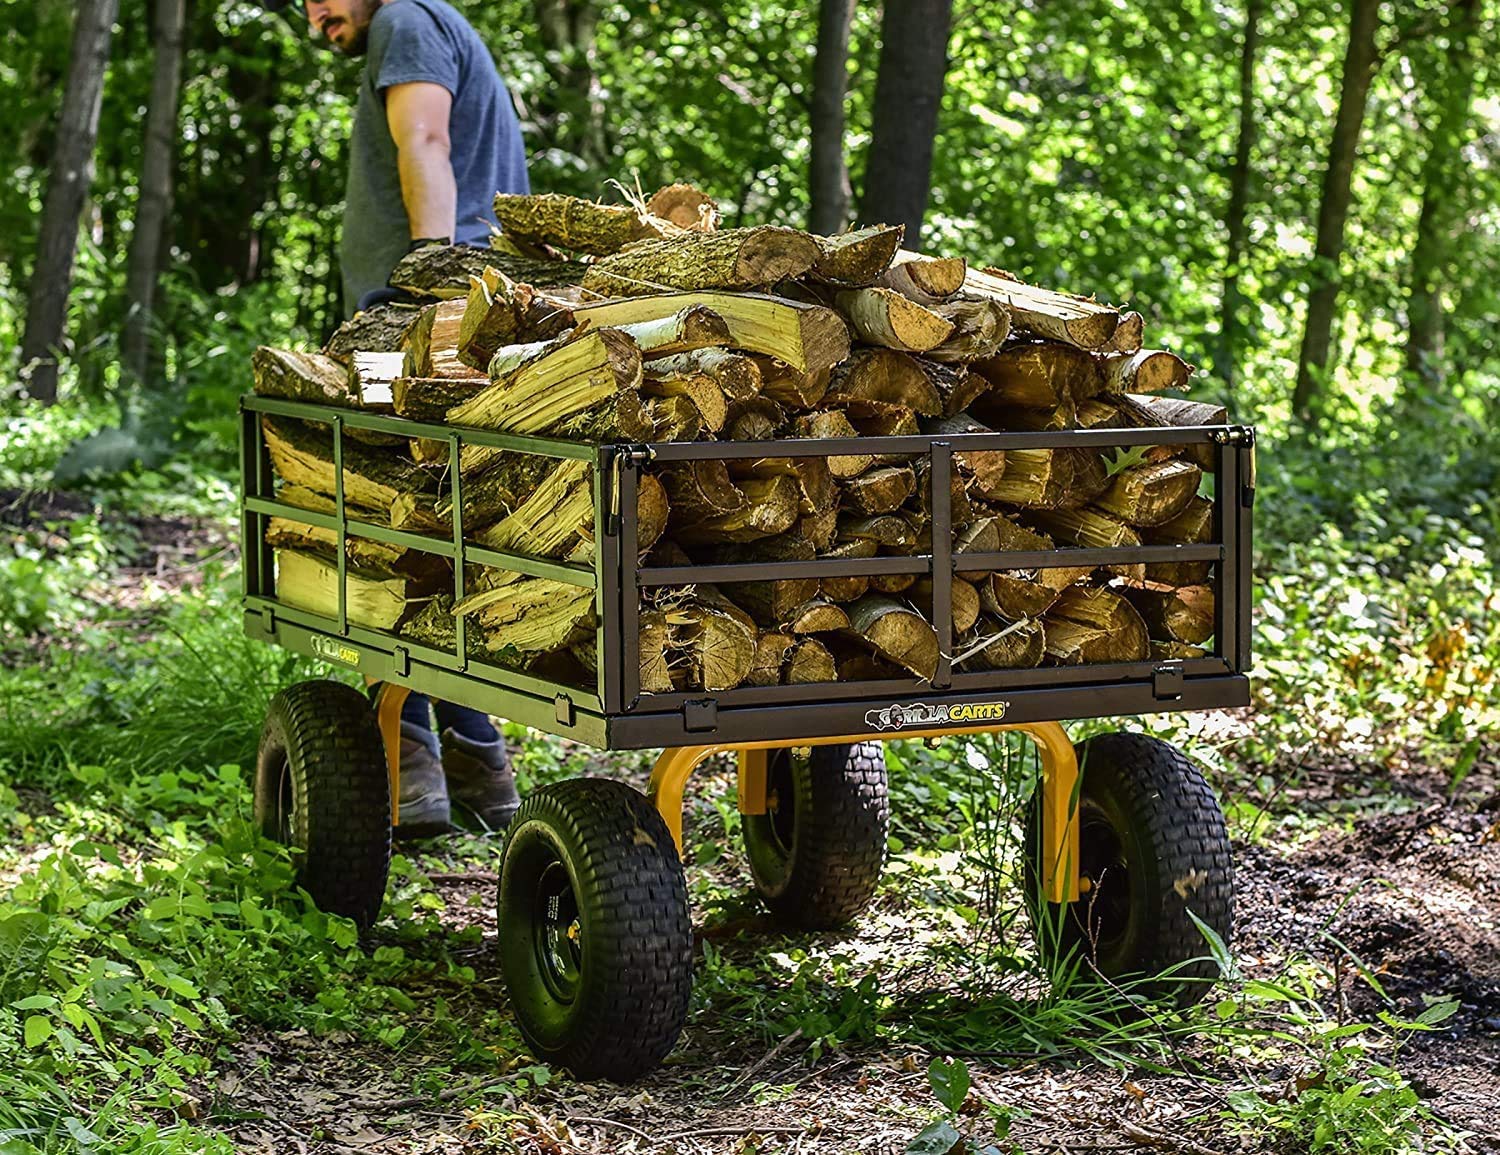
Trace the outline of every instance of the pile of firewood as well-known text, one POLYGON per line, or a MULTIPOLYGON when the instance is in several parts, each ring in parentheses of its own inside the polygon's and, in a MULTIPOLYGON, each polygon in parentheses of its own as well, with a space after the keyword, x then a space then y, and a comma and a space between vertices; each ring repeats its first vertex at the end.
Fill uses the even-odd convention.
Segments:
MULTIPOLYGON (((947 258, 904 252, 900 227, 873 227, 830 238, 779 227, 719 229, 713 203, 689 186, 671 186, 642 205, 603 205, 556 195, 498 196, 495 248, 430 247, 405 258, 391 282, 427 304, 380 305, 343 325, 321 355, 262 348, 254 356, 257 393, 390 413, 424 422, 601 443, 839 437, 1223 424, 1222 408, 1160 394, 1185 388, 1192 369, 1172 353, 1142 347, 1142 317, 947 258)), ((1205 542, 1211 535, 1211 502, 1199 493, 1207 446, 1102 451, 1071 448, 956 453, 950 495, 954 553, 1058 549, 1055 567, 956 574, 952 589, 953 667, 976 670, 1198 656, 1214 628, 1208 562, 1069 566, 1067 548, 1205 542)), ((884 575, 653 588, 641 603, 641 685, 648 692, 934 674, 939 657, 930 578, 884 575)), ((648 468, 639 490, 638 535, 645 565, 911 556, 932 549, 928 456, 860 454, 691 462, 648 468)), ((451 468, 459 469, 465 540, 492 549, 588 563, 594 555, 594 484, 589 464, 468 445, 450 462, 450 443, 345 427, 342 461, 350 517, 452 540, 451 468)), ((591 683, 598 625, 592 588, 472 566, 459 604, 449 563, 435 555, 350 535, 346 584, 349 620, 451 649, 460 616, 474 656, 591 683)), ((337 487, 330 426, 267 416, 263 428, 283 503, 331 512, 337 487)), ((281 600, 326 614, 337 604, 336 534, 284 518, 269 521, 281 600)))

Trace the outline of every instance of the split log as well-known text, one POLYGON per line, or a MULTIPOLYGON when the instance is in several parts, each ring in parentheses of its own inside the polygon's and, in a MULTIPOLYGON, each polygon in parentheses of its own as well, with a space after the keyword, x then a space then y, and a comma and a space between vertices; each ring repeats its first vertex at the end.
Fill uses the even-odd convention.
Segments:
POLYGON ((402 346, 406 355, 403 375, 412 377, 466 379, 484 379, 487 375, 481 367, 477 369, 459 358, 459 350, 461 325, 467 308, 466 299, 442 300, 424 309, 407 333, 402 346))
POLYGON ((728 404, 725 425, 719 439, 739 441, 772 439, 779 436, 785 424, 786 414, 779 404, 769 397, 757 396, 735 401, 728 404))
MULTIPOLYGON (((914 466, 916 488, 912 500, 906 504, 920 523, 930 523, 932 519, 931 465, 930 458, 918 457, 914 466)), ((949 474, 949 507, 951 524, 956 527, 963 526, 975 520, 977 514, 968 492, 968 485, 961 471, 954 469, 949 474)))
POLYGON ((804 514, 798 521, 793 531, 811 543, 820 552, 833 548, 839 526, 839 517, 835 506, 811 514, 804 514))
POLYGON ((408 443, 408 451, 413 461, 420 466, 431 467, 446 465, 449 457, 449 443, 443 440, 424 438, 409 438, 408 443))
POLYGON ((746 680, 754 663, 758 632, 751 618, 710 586, 700 586, 692 596, 674 607, 672 616, 684 619, 684 624, 674 629, 671 656, 674 680, 678 689, 701 689, 709 692, 734 688, 746 680))
POLYGON ((586 268, 580 263, 562 260, 539 260, 510 256, 495 250, 461 245, 427 246, 404 256, 393 269, 389 279, 390 286, 416 296, 437 299, 467 298, 472 277, 482 276, 486 267, 494 267, 516 282, 539 287, 571 286, 579 283, 586 268))
POLYGON ((996 356, 975 363, 973 369, 990 382, 990 388, 977 399, 972 411, 979 420, 988 421, 985 407, 998 403, 1037 409, 1051 409, 1068 401, 1078 402, 1098 394, 1104 387, 1103 376, 1092 357, 1066 344, 1039 341, 1010 346, 996 356))
POLYGON ((346 366, 355 351, 380 352, 398 352, 405 333, 420 311, 418 305, 401 302, 391 302, 360 311, 337 328, 323 349, 324 354, 346 366))
MULTIPOLYGON (((1169 521, 1143 530, 1143 536, 1148 543, 1181 545, 1202 544, 1213 540, 1213 502, 1207 498, 1195 495, 1180 513, 1169 521)), ((1207 561, 1175 562, 1147 563, 1145 570, 1145 579, 1169 585, 1196 585, 1207 581, 1213 564, 1207 561)))
POLYGON ((808 272, 821 255, 817 242, 805 233, 776 226, 761 226, 704 233, 690 232, 671 237, 637 241, 589 266, 581 282, 583 289, 606 296, 633 296, 669 290, 759 289, 808 272))
MULTIPOLYGON (((864 574, 844 577, 826 577, 820 581, 820 590, 823 596, 829 600, 842 603, 854 601, 870 589, 870 578, 864 574)), ((855 539, 840 543, 818 555, 824 558, 851 559, 862 559, 874 557, 878 551, 877 543, 868 539, 855 539)))
POLYGON ((863 516, 845 513, 839 513, 837 521, 837 536, 839 541, 865 540, 872 541, 880 546, 892 549, 914 545, 919 536, 908 519, 898 513, 863 516))
POLYGON ((486 650, 513 658, 558 650, 583 639, 597 628, 594 589, 546 579, 524 576, 504 571, 487 571, 490 582, 500 582, 465 598, 454 608, 455 615, 475 615, 475 627, 482 632, 486 650))
POLYGON ((858 513, 869 514, 890 513, 900 508, 913 493, 916 485, 915 474, 911 466, 877 467, 857 476, 843 480, 840 486, 842 496, 841 507, 858 513))
POLYGON ((900 666, 843 636, 828 636, 824 639, 835 665, 838 682, 851 683, 909 679, 910 674, 900 666))
POLYGON ((928 351, 927 356, 941 362, 964 362, 996 356, 1011 331, 1011 316, 1003 304, 987 298, 957 298, 930 306, 932 311, 952 323, 954 329, 948 338, 928 351))
POLYGON ((504 233, 535 243, 553 245, 576 252, 600 256, 611 254, 636 241, 663 236, 664 231, 659 220, 646 216, 630 205, 608 205, 561 194, 496 194, 493 207, 504 233))
POLYGON ((982 615, 971 630, 956 641, 956 650, 962 657, 956 664, 959 668, 981 670, 1029 669, 1039 666, 1045 657, 1044 625, 1040 619, 1025 618, 1010 622, 982 615))
POLYGON ((1180 459, 1128 467, 1116 474, 1107 489, 1094 501, 1100 508, 1123 521, 1136 526, 1158 526, 1170 521, 1188 507, 1197 492, 1202 476, 1201 470, 1195 465, 1180 459))
POLYGON ((1019 449, 1006 452, 1004 472, 999 482, 991 484, 976 475, 976 487, 986 497, 1009 504, 1034 509, 1080 508, 1103 492, 1108 483, 1107 470, 1101 455, 1096 451, 1084 449, 1019 449))
POLYGON ((911 574, 886 574, 882 575, 873 575, 869 578, 871 591, 879 594, 894 595, 905 593, 917 582, 917 575, 911 574))
POLYGON ((1118 589, 1143 618, 1150 638, 1193 645, 1201 645, 1213 636, 1215 621, 1215 598, 1213 588, 1203 585, 1174 588, 1153 583, 1138 586, 1124 585, 1118 589))
MULTIPOLYGON (((1012 622, 1037 617, 1046 612, 1060 597, 1062 593, 1090 571, 1090 567, 1059 565, 1032 569, 997 570, 986 574, 959 574, 978 584, 983 609, 992 614, 1012 622)), ((1054 550, 1055 544, 1051 538, 998 515, 963 538, 966 552, 984 552, 1054 550), (993 545, 986 540, 993 533, 993 545)))
POLYGON ((1169 641, 1161 641, 1153 639, 1150 643, 1150 658, 1154 661, 1189 660, 1203 658, 1209 653, 1204 647, 1169 641))
POLYGON ((1144 319, 1140 313, 1132 311, 1123 314, 1113 336, 1095 351, 1101 354, 1132 354, 1141 349, 1144 329, 1144 319))
POLYGON ((685 183, 674 183, 658 190, 646 201, 646 215, 659 221, 666 221, 680 229, 703 232, 712 232, 719 226, 720 214, 715 201, 693 185, 685 183))
MULTIPOLYGON (((635 392, 643 377, 639 349, 627 335, 607 328, 583 330, 554 342, 496 378, 483 390, 447 413, 448 422, 516 433, 552 434, 592 440, 641 440, 651 433, 651 423, 635 392)), ((501 451, 466 445, 460 455, 460 467, 466 474, 490 464, 501 451)))
POLYGON ((782 674, 782 684, 793 685, 838 681, 839 675, 831 652, 820 640, 810 637, 802 637, 795 643, 786 660, 782 674))
POLYGON ((707 459, 670 464, 660 469, 659 475, 679 520, 702 520, 743 509, 747 501, 744 491, 734 484, 725 461, 707 459))
POLYGON ((644 376, 660 383, 689 378, 706 378, 729 400, 744 400, 762 393, 762 374, 760 366, 754 358, 719 348, 699 348, 665 356, 651 354, 644 367, 644 376))
MULTIPOLYGON (((463 528, 468 535, 493 524, 521 505, 558 464, 557 460, 533 454, 506 452, 499 456, 488 470, 478 477, 466 479, 461 487, 463 503, 463 528)), ((452 513, 451 489, 445 485, 439 491, 431 507, 432 516, 443 529, 450 529, 452 513)))
MULTIPOLYGON (((991 487, 999 484, 1004 476, 1005 462, 1005 450, 963 450, 955 453, 953 458, 956 471, 973 479, 980 494, 986 494, 991 487)), ((995 432, 991 427, 982 424, 963 412, 948 417, 925 420, 920 424, 923 432, 932 435, 980 434, 995 432)))
POLYGON ((1194 368, 1171 352, 1141 349, 1131 354, 1112 354, 1099 358, 1107 391, 1148 394, 1168 390, 1181 390, 1187 388, 1194 368))
MULTIPOLYGON (((798 608, 818 594, 817 578, 792 578, 747 582, 725 583, 722 588, 725 594, 754 618, 759 625, 772 628, 789 624, 798 608)), ((732 563, 756 562, 770 564, 780 562, 813 560, 815 551, 811 544, 793 535, 783 534, 751 543, 726 546, 718 550, 714 560, 732 563)))
POLYGON ((763 395, 791 408, 808 409, 819 404, 829 389, 832 372, 826 368, 811 372, 799 371, 771 357, 758 357, 754 359, 761 374, 761 391, 763 395))
POLYGON ((781 684, 784 668, 798 639, 789 633, 775 632, 765 632, 758 635, 750 671, 745 680, 746 685, 763 687, 781 684))
POLYGON ((998 269, 971 270, 965 276, 963 288, 972 294, 986 296, 1005 304, 1010 311, 1015 325, 1040 336, 1090 350, 1103 346, 1112 338, 1120 322, 1119 312, 1092 299, 1029 285, 998 269))
POLYGON ((359 400, 350 388, 347 368, 330 357, 265 346, 259 346, 252 355, 253 392, 262 396, 348 408, 359 407, 359 400))
MULTIPOLYGON (((346 535, 345 554, 350 566, 369 573, 387 576, 432 576, 448 569, 447 560, 437 555, 352 534, 346 535)), ((314 554, 331 558, 337 554, 337 531, 283 517, 271 517, 266 525, 265 543, 275 549, 314 554)), ((318 506, 287 500, 286 490, 301 487, 286 487, 277 494, 279 500, 330 514, 334 513, 334 502, 306 490, 297 495, 320 499, 318 506)), ((346 514, 352 519, 381 524, 386 520, 382 511, 358 511, 346 507, 346 514)))
POLYGON ((621 331, 630 335, 639 348, 643 357, 665 356, 724 344, 729 338, 729 329, 726 322, 705 305, 691 305, 670 316, 620 326, 621 331))
POLYGON ((1083 429, 1096 428, 1115 428, 1123 426, 1117 408, 1104 398, 1095 397, 1078 404, 1075 419, 1078 427, 1083 429))
POLYGON ((786 623, 793 633, 799 635, 830 633, 849 629, 851 618, 844 608, 826 599, 815 596, 794 609, 786 619, 786 623))
POLYGON ((698 408, 688 396, 674 395, 649 400, 646 406, 652 425, 652 439, 659 442, 672 441, 695 441, 703 431, 703 418, 698 408))
MULTIPOLYGON (((979 618, 981 608, 979 591, 975 585, 956 577, 952 584, 951 609, 952 630, 956 636, 970 630, 979 618)), ((932 604, 933 582, 930 577, 918 577, 908 589, 907 595, 913 604, 925 611, 932 604)))
POLYGON ((643 376, 640 392, 649 397, 686 397, 695 408, 700 417, 702 426, 713 432, 723 429, 728 417, 728 403, 723 393, 709 377, 695 374, 661 378, 654 375, 643 376))
POLYGON ((983 411, 984 420, 996 430, 1014 432, 1036 432, 1070 430, 1078 427, 1077 408, 1072 399, 1065 399, 1059 405, 1048 409, 1035 409, 1009 405, 983 404, 975 406, 983 411))
POLYGON ((1141 545, 1141 538, 1132 527, 1099 510, 1088 508, 1039 510, 1031 515, 1035 521, 1056 538, 1084 548, 1115 548, 1141 545))
POLYGON ((797 522, 799 515, 799 491, 796 481, 784 476, 760 479, 747 479, 738 486, 745 496, 745 503, 741 508, 678 526, 674 531, 679 540, 687 544, 733 542, 745 542, 782 533, 788 530, 797 522))
POLYGON ((906 352, 924 352, 940 345, 954 333, 953 323, 935 312, 890 289, 867 288, 836 293, 836 304, 860 339, 875 345, 906 352))
POLYGON ((824 283, 844 287, 861 287, 875 284, 887 272, 899 248, 904 232, 903 225, 891 226, 875 226, 856 230, 836 236, 814 238, 821 250, 810 272, 813 278, 824 283))
POLYGON ((1065 591, 1048 613, 1045 620, 1047 654, 1055 663, 1065 665, 1102 662, 1128 662, 1145 660, 1149 652, 1146 626, 1140 615, 1123 596, 1103 587, 1074 586, 1065 591))
POLYGON ((350 392, 360 407, 390 411, 393 405, 393 385, 396 378, 403 375, 405 356, 402 352, 376 352, 356 351, 349 357, 347 381, 350 392))
MULTIPOLYGON (((858 435, 845 414, 838 410, 822 410, 799 417, 794 427, 794 436, 802 438, 831 439, 852 438, 858 435)), ((832 455, 826 459, 832 476, 837 479, 845 479, 863 473, 874 462, 871 454, 832 455)))
POLYGON ((730 475, 734 478, 764 478, 783 475, 796 479, 799 491, 799 512, 809 514, 833 507, 838 493, 825 459, 816 457, 802 458, 766 458, 732 461, 727 463, 730 475))
POLYGON ((393 406, 398 415, 414 420, 434 424, 445 424, 449 411, 471 399, 487 386, 487 378, 458 379, 398 377, 392 381, 393 406))
POLYGON ((935 630, 921 615, 894 599, 871 592, 849 606, 849 620, 856 640, 881 656, 923 679, 929 680, 935 675, 938 658, 938 643, 935 630))
POLYGON ((486 267, 480 276, 470 278, 470 285, 459 327, 457 354, 466 364, 485 371, 498 349, 522 341, 522 321, 533 298, 530 286, 518 286, 495 267, 486 267))
POLYGON ((932 257, 902 249, 896 255, 889 270, 879 279, 879 285, 893 290, 921 304, 929 304, 947 299, 957 293, 963 286, 967 270, 967 262, 961 257, 932 257))
MULTIPOLYGON (((430 493, 435 487, 434 479, 414 463, 401 457, 367 448, 357 443, 346 443, 343 448, 343 484, 346 503, 370 509, 388 509, 399 495, 430 493)), ((337 492, 331 431, 319 432, 313 427, 300 422, 262 416, 265 440, 274 472, 284 481, 331 497, 337 492)))
MULTIPOLYGON (((1221 426, 1227 424, 1227 412, 1225 407, 1173 397, 1134 393, 1121 395, 1115 399, 1124 425, 1136 428, 1151 428, 1205 426, 1221 426)), ((1217 447, 1207 443, 1178 447, 1163 447, 1167 452, 1186 456, 1205 471, 1215 471, 1217 464, 1217 447)))
MULTIPOLYGON (((425 596, 435 591, 431 581, 376 571, 363 571, 346 567, 344 582, 347 615, 349 623, 377 630, 391 630, 419 609, 425 596)), ((340 581, 336 562, 315 554, 279 549, 275 554, 276 598, 288 606, 329 618, 337 618, 340 581)))
POLYGON ((665 611, 643 610, 639 620, 640 690, 645 693, 670 693, 675 689, 669 666, 669 650, 671 643, 672 627, 665 611))
POLYGON ((944 400, 933 378, 916 358, 890 348, 861 348, 854 351, 848 360, 833 370, 828 391, 823 400, 824 405, 843 407, 866 416, 892 405, 925 416, 934 416, 944 411, 944 400))
POLYGON ((669 316, 691 305, 703 305, 723 317, 730 329, 729 347, 769 355, 802 372, 819 372, 844 360, 849 352, 849 331, 836 311, 824 307, 762 294, 714 292, 699 292, 623 298, 573 306, 572 315, 577 322, 603 326, 629 324, 669 316))
POLYGON ((572 555, 593 538, 594 512, 591 465, 585 461, 567 460, 552 464, 544 476, 516 505, 514 509, 496 523, 471 535, 476 544, 496 550, 550 558, 562 558, 572 555))

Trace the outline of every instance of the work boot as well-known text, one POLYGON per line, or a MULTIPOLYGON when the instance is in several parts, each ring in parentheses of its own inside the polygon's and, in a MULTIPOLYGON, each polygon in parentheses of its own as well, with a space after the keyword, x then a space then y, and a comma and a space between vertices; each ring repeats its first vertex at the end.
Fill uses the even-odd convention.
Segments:
POLYGON ((475 741, 450 728, 442 734, 442 763, 447 775, 448 790, 456 813, 473 818, 476 829, 492 833, 505 830, 521 804, 502 736, 489 743, 475 741))
POLYGON ((428 729, 403 720, 401 724, 400 760, 399 821, 393 832, 397 840, 436 836, 451 830, 450 805, 438 736, 428 729))

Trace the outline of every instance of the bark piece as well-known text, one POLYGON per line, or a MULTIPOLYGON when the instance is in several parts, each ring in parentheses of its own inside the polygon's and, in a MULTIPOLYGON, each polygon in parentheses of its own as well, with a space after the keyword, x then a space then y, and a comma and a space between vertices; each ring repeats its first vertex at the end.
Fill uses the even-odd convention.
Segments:
POLYGON ((758 293, 692 292, 617 299, 578 305, 571 309, 574 319, 600 326, 628 324, 673 315, 686 306, 703 305, 721 316, 730 327, 729 347, 774 357, 802 373, 829 369, 849 354, 849 331, 836 311, 819 306, 758 293))
POLYGON ((982 270, 969 269, 962 287, 970 293, 989 297, 1007 305, 1015 325, 1040 336, 1086 349, 1096 349, 1106 344, 1117 330, 1120 320, 1119 311, 1091 299, 1026 284, 1002 270, 989 268, 982 270))
POLYGON ((833 236, 815 237, 820 253, 811 270, 812 278, 824 283, 844 287, 863 287, 875 284, 884 276, 899 249, 904 230, 899 226, 872 226, 833 236))
POLYGON ((921 678, 930 680, 936 671, 938 656, 938 643, 935 630, 921 615, 895 599, 870 592, 850 605, 848 613, 850 625, 859 641, 881 656, 921 678))
POLYGON ((860 339, 872 344, 906 352, 924 352, 940 345, 954 333, 953 323, 935 312, 892 290, 878 287, 838 292, 835 302, 860 339))
POLYGON ((590 265, 581 283, 585 290, 608 296, 631 296, 675 290, 760 289, 787 278, 797 277, 811 269, 820 254, 818 243, 805 233, 772 225, 703 233, 685 233, 672 237, 638 241, 590 265))

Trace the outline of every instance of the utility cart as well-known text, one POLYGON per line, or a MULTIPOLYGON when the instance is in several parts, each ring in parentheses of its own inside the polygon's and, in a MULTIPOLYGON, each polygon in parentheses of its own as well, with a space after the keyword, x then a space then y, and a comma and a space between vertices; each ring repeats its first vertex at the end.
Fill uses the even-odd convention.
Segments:
POLYGON ((645 795, 614 779, 574 779, 530 794, 509 828, 499 886, 499 957, 520 1029, 537 1056, 586 1076, 626 1080, 653 1069, 674 1046, 689 1006, 692 940, 681 857, 683 792, 694 769, 716 752, 738 756, 738 802, 754 887, 774 915, 799 928, 835 928, 857 917, 873 897, 885 857, 889 811, 883 741, 1021 730, 1039 745, 1042 783, 1031 805, 1027 861, 1035 915, 1053 914, 1061 933, 1037 940, 1086 954, 1090 969, 1109 977, 1171 971, 1163 993, 1185 1001, 1199 996, 1215 972, 1190 911, 1227 940, 1232 922, 1231 860, 1222 815, 1198 768, 1170 745, 1140 734, 1105 733, 1074 748, 1062 720, 1242 706, 1249 703, 1251 511, 1254 493, 1254 430, 1243 426, 598 445, 425 424, 378 414, 248 396, 242 402, 244 613, 249 635, 362 674, 381 685, 374 702, 342 681, 310 681, 284 689, 272 700, 256 767, 255 808, 264 833, 295 848, 301 884, 323 909, 372 924, 385 891, 397 797, 399 708, 413 690, 605 750, 662 749, 645 795), (935 676, 665 693, 640 691, 640 595, 659 586, 877 574, 926 575, 940 654, 935 676), (693 460, 827 456, 854 453, 925 457, 932 523, 931 544, 908 556, 680 565, 638 563, 637 493, 644 471, 693 460), (595 535, 591 562, 563 561, 484 548, 465 538, 461 470, 443 476, 451 503, 451 535, 412 534, 352 516, 340 473, 326 513, 279 502, 261 424, 263 415, 321 423, 331 431, 336 464, 352 431, 444 441, 453 463, 467 446, 586 462, 591 470, 595 535), (1043 447, 1117 448, 1151 445, 1191 446, 1212 456, 1213 539, 1200 544, 968 553, 956 560, 949 503, 955 454, 1043 447), (971 672, 955 670, 950 604, 954 573, 1166 562, 1209 562, 1216 594, 1213 644, 1198 658, 971 672), (345 590, 347 543, 356 538, 426 551, 451 560, 454 599, 466 596, 469 566, 488 566, 591 589, 597 618, 597 675, 585 686, 495 664, 476 652, 459 617, 453 647, 438 648, 351 621, 345 590), (336 612, 312 613, 281 601, 264 529, 273 515, 321 529, 337 560, 336 612))

